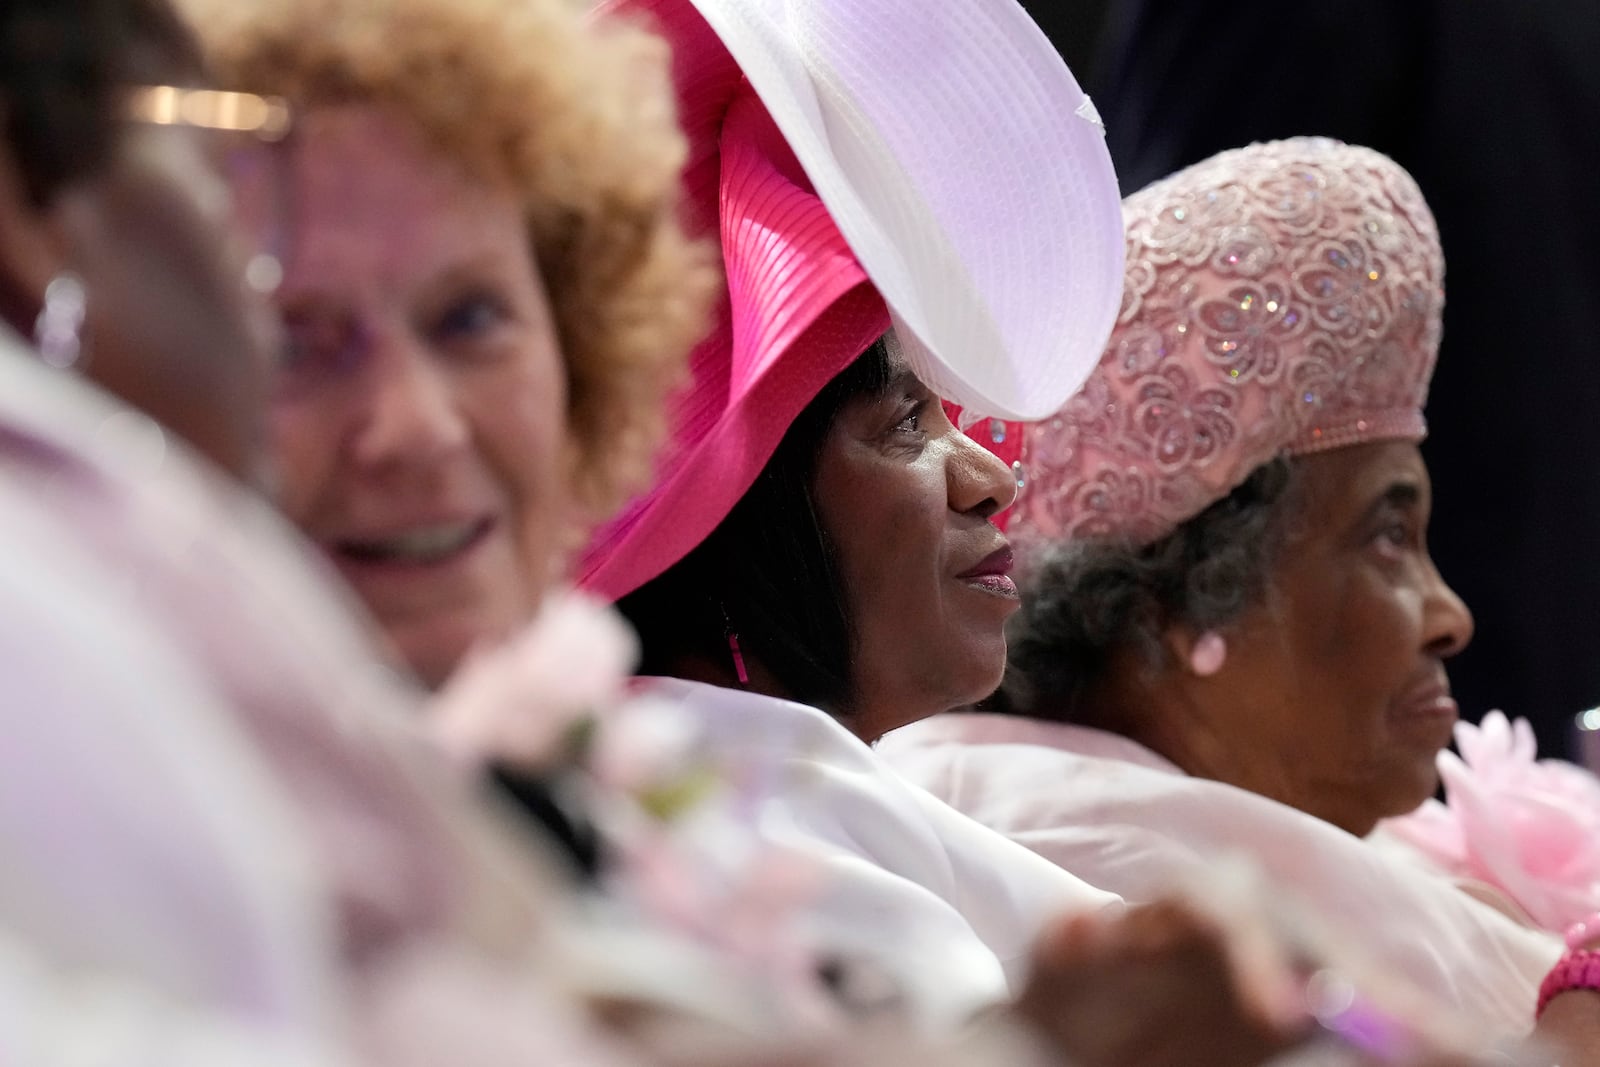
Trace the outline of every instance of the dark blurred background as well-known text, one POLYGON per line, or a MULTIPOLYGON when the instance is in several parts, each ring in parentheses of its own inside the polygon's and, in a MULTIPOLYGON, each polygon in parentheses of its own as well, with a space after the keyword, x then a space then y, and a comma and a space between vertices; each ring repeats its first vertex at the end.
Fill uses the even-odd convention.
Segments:
POLYGON ((1431 540, 1439 568, 1476 613, 1477 637, 1450 668, 1457 697, 1469 719, 1495 706, 1534 721, 1543 755, 1570 754, 1572 715, 1600 703, 1600 201, 1600 0, 1325 0, 1319 3, 1249 0, 1022 0, 1097 101, 1125 193, 1223 149, 1296 134, 1325 135, 1383 150, 1415 175, 1438 218, 1447 263, 1445 335, 1428 407, 1431 435, 1424 447, 1436 489, 1431 540))

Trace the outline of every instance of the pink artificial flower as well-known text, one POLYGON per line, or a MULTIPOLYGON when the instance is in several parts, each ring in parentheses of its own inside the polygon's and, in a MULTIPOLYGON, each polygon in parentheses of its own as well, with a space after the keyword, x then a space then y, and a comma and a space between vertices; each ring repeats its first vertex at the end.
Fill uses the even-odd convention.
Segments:
POLYGON ((1493 710, 1479 726, 1457 724, 1456 741, 1462 755, 1441 751, 1437 762, 1448 800, 1443 806, 1432 800, 1413 814, 1386 822, 1385 828, 1458 877, 1478 879, 1504 891, 1541 927, 1558 933, 1600 909, 1600 779, 1568 762, 1536 759, 1535 735, 1526 720, 1508 721, 1502 713, 1493 710))
POLYGON ((638 656, 637 640, 625 622, 604 603, 573 591, 552 596, 532 623, 505 643, 474 652, 435 700, 430 713, 430 729, 436 741, 468 765, 494 760, 535 768, 558 763, 567 755, 562 745, 582 721, 605 714, 623 701, 630 671, 638 656))
POLYGON ((668 818, 704 791, 695 787, 715 771, 706 765, 703 755, 704 741, 698 723, 682 707, 647 693, 629 696, 610 713, 605 729, 597 731, 588 762, 589 771, 602 788, 629 796, 651 808, 659 817, 668 818))
POLYGON ((587 806, 615 862, 609 874, 611 892, 658 925, 708 947, 784 992, 791 1012, 822 1020, 826 1005, 810 951, 794 922, 806 902, 821 890, 822 873, 811 858, 764 844, 755 824, 761 813, 750 804, 752 788, 779 771, 784 751, 781 738, 770 738, 733 765, 716 757, 699 720, 673 701, 644 690, 631 691, 628 673, 637 656, 637 641, 615 611, 577 593, 552 598, 533 623, 510 641, 474 654, 434 702, 429 725, 436 740, 469 767, 494 759, 535 771, 568 772, 583 784, 587 806))
POLYGON ((778 991, 790 1017, 825 1026, 836 1014, 820 983, 816 957, 799 924, 808 904, 825 889, 825 874, 812 857, 755 839, 748 824, 725 806, 729 796, 724 790, 702 800, 699 808, 666 825, 651 818, 632 823, 631 832, 614 830, 610 838, 621 861, 610 880, 612 894, 632 904, 655 925, 672 930, 716 952, 719 957, 778 991))

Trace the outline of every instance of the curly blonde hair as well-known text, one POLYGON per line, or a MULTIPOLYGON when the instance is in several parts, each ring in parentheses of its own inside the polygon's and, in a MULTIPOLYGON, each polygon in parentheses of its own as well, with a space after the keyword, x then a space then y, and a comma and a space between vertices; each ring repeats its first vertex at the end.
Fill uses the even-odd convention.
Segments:
POLYGON ((510 180, 525 204, 532 250, 548 291, 567 371, 576 497, 590 523, 604 519, 649 477, 652 455, 663 434, 667 392, 681 379, 691 346, 704 334, 719 280, 711 247, 686 235, 679 220, 680 176, 688 148, 676 121, 666 42, 636 26, 591 19, 568 0, 181 0, 221 81, 232 87, 283 96, 299 107, 360 102, 391 107, 418 124, 429 143, 486 180, 510 180))

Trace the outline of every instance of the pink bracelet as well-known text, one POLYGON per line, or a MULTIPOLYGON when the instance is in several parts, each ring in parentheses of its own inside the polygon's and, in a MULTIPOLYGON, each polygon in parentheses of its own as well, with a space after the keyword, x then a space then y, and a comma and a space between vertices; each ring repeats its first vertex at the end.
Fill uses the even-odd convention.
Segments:
POLYGON ((1542 1015, 1551 1000, 1561 993, 1576 990, 1586 990, 1600 992, 1600 951, 1569 949, 1558 961, 1541 983, 1535 1014, 1536 1020, 1542 1015))

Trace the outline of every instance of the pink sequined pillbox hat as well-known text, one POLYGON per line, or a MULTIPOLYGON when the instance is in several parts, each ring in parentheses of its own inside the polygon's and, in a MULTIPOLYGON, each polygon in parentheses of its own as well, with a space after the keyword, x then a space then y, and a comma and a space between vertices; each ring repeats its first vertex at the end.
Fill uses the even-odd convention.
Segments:
POLYGON ((1122 307, 1110 341, 1088 383, 1053 417, 1025 428, 1021 462, 1027 482, 1010 527, 1023 553, 1069 537, 1126 537, 1140 544, 1155 541, 1233 490, 1269 459, 1388 439, 1420 440, 1427 432, 1422 410, 1437 354, 1441 330, 1443 260, 1435 223, 1418 187, 1402 168, 1378 152, 1325 139, 1300 138, 1224 152, 1126 198, 1126 276, 1122 307))

